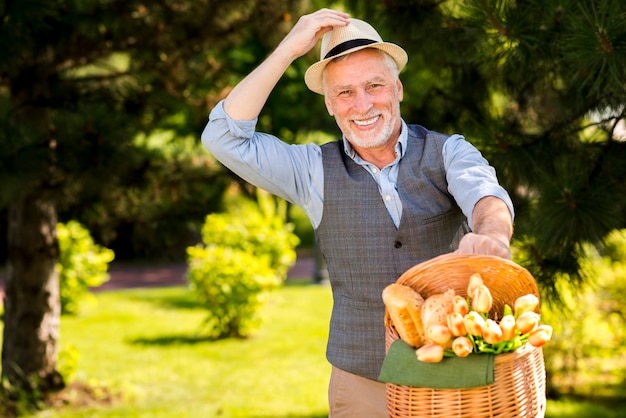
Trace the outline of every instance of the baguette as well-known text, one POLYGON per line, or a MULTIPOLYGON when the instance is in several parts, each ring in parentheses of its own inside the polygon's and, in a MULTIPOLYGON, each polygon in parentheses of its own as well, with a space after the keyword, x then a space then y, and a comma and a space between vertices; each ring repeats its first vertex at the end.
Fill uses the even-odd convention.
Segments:
POLYGON ((422 307, 424 300, 422 296, 410 287, 395 283, 388 286, 383 290, 382 297, 391 320, 401 339, 408 344, 415 348, 422 346, 425 342, 425 335, 422 318, 422 307))

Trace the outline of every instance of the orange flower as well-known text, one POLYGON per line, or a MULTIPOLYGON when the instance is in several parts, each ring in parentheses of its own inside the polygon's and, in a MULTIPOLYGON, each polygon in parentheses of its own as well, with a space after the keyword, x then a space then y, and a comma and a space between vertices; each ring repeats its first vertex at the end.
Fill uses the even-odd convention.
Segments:
POLYGON ((529 333, 538 326, 540 318, 538 313, 533 312, 526 312, 519 316, 516 321, 516 325, 519 331, 523 334, 529 333))
POLYGON ((471 295, 472 299, 472 309, 478 312, 483 313, 487 313, 491 308, 493 303, 493 299, 491 294, 488 288, 484 285, 478 285, 474 290, 473 294, 471 295))
POLYGON ((528 338, 528 342, 532 345, 536 347, 541 347, 551 339, 552 334, 553 330, 551 326, 547 325, 539 325, 529 334, 528 338))
POLYGON ((467 337, 463 336, 458 336, 460 337, 455 338, 452 344, 452 349, 458 357, 465 357, 472 353, 473 349, 473 345, 471 341, 467 337))
POLYGON ((466 299, 459 295, 456 295, 454 298, 453 307, 453 311, 462 315, 462 316, 466 315, 469 311, 469 308, 466 299))
POLYGON ((505 315, 501 320, 499 325, 502 331, 502 339, 506 341, 510 341, 515 337, 516 331, 516 323, 515 319, 513 315, 505 315))
POLYGON ((450 330, 453 336, 463 336, 467 334, 467 332, 464 323, 464 318, 462 314, 457 312, 452 313, 447 315, 447 323, 450 330))
POLYGON ((477 312, 471 310, 464 318, 464 324, 466 329, 468 333, 474 336, 482 336, 485 325, 485 321, 483 317, 477 312))
POLYGON ((444 348, 439 344, 433 343, 429 343, 421 347, 416 350, 416 356, 419 361, 428 362, 434 363, 439 362, 443 359, 444 352, 444 348))
POLYGON ((515 315, 519 317, 521 315, 526 312, 534 311, 539 303, 539 299, 533 294, 528 294, 517 298, 514 304, 514 309, 515 315))
POLYGON ((480 274, 479 273, 475 273, 470 276, 467 292, 468 296, 472 297, 473 294, 476 287, 480 285, 483 285, 484 283, 480 274))
POLYGON ((436 324, 430 326, 427 330, 427 339, 433 342, 441 345, 445 345, 451 338, 452 334, 449 328, 444 325, 436 324))
POLYGON ((491 319, 487 319, 486 324, 483 330, 483 339, 489 344, 497 344, 502 338, 502 331, 499 325, 495 321, 491 319))

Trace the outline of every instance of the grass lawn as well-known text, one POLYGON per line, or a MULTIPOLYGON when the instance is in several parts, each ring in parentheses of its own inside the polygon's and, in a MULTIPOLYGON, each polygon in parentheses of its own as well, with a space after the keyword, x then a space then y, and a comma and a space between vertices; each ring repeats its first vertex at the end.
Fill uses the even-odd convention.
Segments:
MULTIPOLYGON (((231 339, 212 341, 204 339, 199 329, 205 312, 192 302, 189 294, 184 287, 114 291, 97 293, 97 305, 84 307, 78 317, 62 317, 60 346, 64 354, 75 348, 79 355, 74 381, 85 382, 91 386, 106 388, 101 397, 112 391, 117 397, 111 404, 104 402, 75 406, 81 395, 66 394, 73 405, 41 411, 36 417, 257 417, 287 417, 318 418, 327 417, 326 391, 330 368, 324 357, 328 323, 332 301, 330 288, 296 282, 272 293, 264 309, 262 327, 251 337, 244 340, 231 339)), ((548 401, 547 418, 614 418, 626 416, 622 404, 603 406, 600 402, 548 401)))
POLYGON ((93 407, 42 412, 40 416, 55 417, 327 417, 327 386, 330 368, 325 359, 325 345, 332 298, 329 287, 310 285, 291 285, 271 294, 263 313, 263 324, 253 336, 245 340, 231 339, 211 341, 202 338, 200 327, 205 312, 191 301, 186 288, 139 289, 97 293, 98 304, 84 309, 78 317, 62 318, 61 347, 73 346, 81 353, 75 379, 111 388, 122 394, 122 399, 106 407, 93 407))

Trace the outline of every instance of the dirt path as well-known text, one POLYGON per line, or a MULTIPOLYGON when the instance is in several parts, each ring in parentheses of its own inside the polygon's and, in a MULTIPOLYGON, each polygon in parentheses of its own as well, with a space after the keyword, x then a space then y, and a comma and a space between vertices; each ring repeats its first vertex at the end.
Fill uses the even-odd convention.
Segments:
MULTIPOLYGON (((169 264, 138 266, 139 265, 120 263, 113 263, 109 268, 110 280, 93 291, 101 291, 126 288, 157 287, 181 285, 187 284, 184 276, 188 267, 184 264, 169 264)), ((298 257, 294 266, 289 270, 287 279, 304 278, 312 278, 315 266, 313 257, 298 257)), ((4 270, 0 270, 0 305, 4 295, 4 270)))

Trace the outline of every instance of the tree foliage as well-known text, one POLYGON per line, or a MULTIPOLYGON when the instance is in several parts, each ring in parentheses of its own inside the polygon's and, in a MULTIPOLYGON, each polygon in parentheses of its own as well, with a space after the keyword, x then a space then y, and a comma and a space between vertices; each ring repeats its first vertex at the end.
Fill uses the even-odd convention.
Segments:
MULTIPOLYGON (((171 202, 183 208, 183 198, 205 197, 185 207, 187 213, 206 205, 216 207, 216 200, 206 196, 207 184, 216 185, 213 195, 219 195, 225 183, 212 180, 223 173, 210 168, 211 160, 205 155, 164 154, 162 150, 184 138, 195 143, 207 112, 225 92, 239 74, 249 70, 256 61, 256 55, 266 53, 268 40, 258 33, 277 33, 289 23, 290 10, 300 3, 293 1, 237 1, 225 3, 205 0, 196 2, 164 1, 26 1, 4 3, 0 45, 4 60, 0 64, 2 123, 0 138, 0 154, 3 158, 0 174, 4 180, 0 196, 0 207, 20 196, 41 189, 53 190, 60 214, 64 219, 79 218, 101 241, 136 238, 132 231, 138 223, 154 234, 159 228, 146 228, 150 224, 163 224, 158 217, 176 219, 180 214, 147 198, 127 194, 128 187, 158 195, 165 188, 176 188, 181 196, 171 202), (157 150, 137 143, 137 134, 149 138, 157 130, 170 136, 157 150), (111 213, 124 211, 113 202, 144 207, 145 218, 117 213, 118 224, 110 220, 111 213), (197 181, 174 181, 187 176, 197 181), (179 160, 179 164, 171 164, 171 159, 179 160)), ((200 221, 205 212, 193 215, 200 221)))

